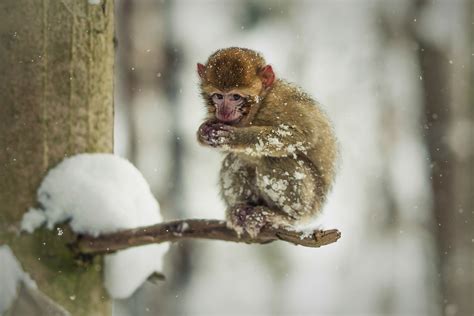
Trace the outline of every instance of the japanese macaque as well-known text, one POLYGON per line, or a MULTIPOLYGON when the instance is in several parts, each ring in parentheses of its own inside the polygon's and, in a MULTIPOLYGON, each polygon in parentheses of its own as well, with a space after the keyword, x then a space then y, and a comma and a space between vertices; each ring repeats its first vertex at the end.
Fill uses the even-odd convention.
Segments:
POLYGON ((229 48, 219 50, 210 56, 206 64, 198 64, 197 68, 200 79, 201 92, 207 107, 207 119, 199 128, 197 134, 198 141, 203 145, 217 148, 226 153, 220 173, 220 185, 223 198, 227 205, 226 218, 228 226, 234 229, 239 235, 245 232, 255 237, 265 225, 291 228, 309 221, 320 212, 327 194, 331 187, 335 176, 335 162, 337 155, 336 140, 330 122, 314 100, 298 88, 276 77, 272 68, 258 52, 242 48, 229 48))

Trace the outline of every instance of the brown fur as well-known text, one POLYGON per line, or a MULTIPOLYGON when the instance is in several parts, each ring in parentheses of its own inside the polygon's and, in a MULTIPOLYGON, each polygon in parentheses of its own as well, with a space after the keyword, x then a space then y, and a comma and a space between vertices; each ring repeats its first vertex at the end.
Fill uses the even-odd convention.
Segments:
MULTIPOLYGON (((239 232, 245 231, 255 235, 263 225, 269 223, 275 225, 293 225, 311 218, 321 210, 327 194, 331 187, 335 176, 335 163, 337 156, 336 140, 330 123, 316 101, 296 87, 281 80, 276 80, 269 89, 264 89, 258 72, 267 64, 261 55, 251 50, 238 48, 221 49, 209 57, 201 84, 201 90, 208 107, 208 117, 202 126, 207 124, 211 130, 219 130, 216 134, 216 146, 227 153, 221 169, 221 188, 223 197, 229 207, 227 214, 229 225, 239 232), (233 126, 224 126, 224 132, 218 129, 223 127, 214 116, 214 106, 208 95, 214 91, 231 91, 235 89, 246 92, 250 96, 244 118, 233 126)), ((198 140, 205 145, 203 132, 202 128, 198 131, 198 140)))
POLYGON ((254 91, 253 86, 256 82, 256 76, 258 72, 265 64, 263 57, 259 54, 251 50, 239 48, 231 48, 219 50, 210 56, 206 64, 205 78, 202 82, 202 88, 205 92, 207 87, 218 87, 223 90, 242 89, 249 89, 253 92, 258 94, 260 91, 254 91))

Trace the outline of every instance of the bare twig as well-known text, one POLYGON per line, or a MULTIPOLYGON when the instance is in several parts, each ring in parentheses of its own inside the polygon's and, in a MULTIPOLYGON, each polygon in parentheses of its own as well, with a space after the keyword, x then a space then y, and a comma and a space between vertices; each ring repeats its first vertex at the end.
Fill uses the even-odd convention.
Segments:
POLYGON ((155 243, 170 242, 193 238, 210 239, 237 242, 265 244, 276 240, 280 240, 307 247, 320 247, 337 241, 341 236, 340 232, 336 229, 328 230, 318 230, 308 233, 299 232, 287 230, 280 228, 264 227, 260 233, 256 238, 252 238, 247 234, 243 234, 239 237, 235 231, 226 227, 226 222, 219 220, 187 219, 166 222, 151 226, 137 228, 99 236, 95 237, 85 235, 80 237, 73 246, 74 251, 83 254, 94 254, 109 253, 124 249, 131 247, 155 243))

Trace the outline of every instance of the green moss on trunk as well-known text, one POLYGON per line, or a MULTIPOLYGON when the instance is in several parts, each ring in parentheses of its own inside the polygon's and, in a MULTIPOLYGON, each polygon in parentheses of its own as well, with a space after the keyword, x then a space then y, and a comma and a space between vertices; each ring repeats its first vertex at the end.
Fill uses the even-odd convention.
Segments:
POLYGON ((113 143, 113 63, 114 59, 113 34, 114 30, 113 11, 113 0, 102 0, 102 5, 90 5, 87 0, 46 0, 40 1, 18 0, 1 0, 0 5, 0 66, 1 71, 0 82, 0 244, 6 243, 11 247, 25 269, 38 284, 39 289, 74 315, 103 315, 110 312, 110 302, 102 288, 101 275, 102 264, 99 259, 91 265, 81 266, 75 263, 65 244, 72 237, 67 233, 59 236, 56 232, 41 230, 32 235, 18 235, 18 224, 27 208, 34 204, 36 190, 47 170, 65 157, 82 152, 111 152, 113 143))

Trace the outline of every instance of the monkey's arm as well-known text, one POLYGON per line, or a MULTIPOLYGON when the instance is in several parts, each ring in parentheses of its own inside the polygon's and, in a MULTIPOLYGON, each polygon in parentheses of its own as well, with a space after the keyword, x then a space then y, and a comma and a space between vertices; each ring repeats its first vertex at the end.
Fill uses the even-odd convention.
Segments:
POLYGON ((232 129, 231 136, 228 146, 230 151, 241 152, 248 154, 250 156, 259 157, 263 156, 274 157, 280 157, 295 156, 299 152, 306 153, 309 145, 302 133, 295 128, 285 124, 277 126, 256 126, 237 128, 232 129))
POLYGON ((296 128, 286 124, 281 124, 277 126, 260 126, 236 127, 219 123, 213 123, 209 122, 202 125, 198 133, 198 138, 201 143, 208 146, 221 148, 228 151, 243 153, 253 157, 260 157, 264 156, 271 157, 280 157, 295 156, 299 152, 306 153, 309 146, 302 132, 298 131, 296 128))

